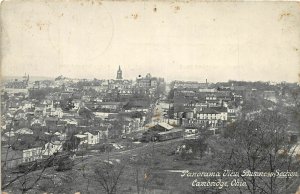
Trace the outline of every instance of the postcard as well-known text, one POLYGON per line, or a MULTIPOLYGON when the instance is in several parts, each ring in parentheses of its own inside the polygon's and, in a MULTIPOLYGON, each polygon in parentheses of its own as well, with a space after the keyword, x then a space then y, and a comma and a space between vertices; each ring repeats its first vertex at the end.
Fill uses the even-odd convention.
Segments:
POLYGON ((1 193, 106 194, 245 194, 283 194, 300 193, 300 70, 300 2, 237 1, 226 2, 186 0, 170 1, 151 0, 147 1, 71 0, 23 0, 3 0, 1 5, 1 193))

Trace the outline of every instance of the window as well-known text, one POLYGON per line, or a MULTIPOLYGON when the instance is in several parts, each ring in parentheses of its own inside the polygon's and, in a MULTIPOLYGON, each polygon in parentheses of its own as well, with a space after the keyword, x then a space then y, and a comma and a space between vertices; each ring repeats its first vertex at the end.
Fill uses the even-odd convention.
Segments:
POLYGON ((25 153, 24 151, 24 156, 27 157, 31 156, 30 155, 30 152, 26 151, 25 153))

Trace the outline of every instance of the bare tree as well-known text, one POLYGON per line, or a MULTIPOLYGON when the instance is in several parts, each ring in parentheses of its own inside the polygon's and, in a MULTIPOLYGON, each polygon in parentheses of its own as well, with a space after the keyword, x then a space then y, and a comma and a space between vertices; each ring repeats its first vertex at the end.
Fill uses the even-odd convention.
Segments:
POLYGON ((94 172, 93 176, 93 180, 97 182, 105 193, 108 194, 116 194, 118 190, 118 184, 120 183, 121 175, 123 174, 125 166, 117 163, 116 164, 112 164, 108 162, 109 163, 102 163, 96 166, 94 172))
MULTIPOLYGON (((25 163, 17 164, 17 166, 13 167, 10 164, 11 160, 19 160, 14 156, 10 156, 11 151, 12 152, 20 146, 19 138, 23 136, 19 134, 13 138, 10 136, 9 137, 5 147, 2 147, 2 154, 3 152, 1 163, 1 189, 4 191, 13 187, 13 189, 17 189, 23 193, 25 193, 31 190, 36 189, 36 185, 43 179, 47 168, 53 165, 54 161, 58 159, 56 155, 52 155, 45 158, 32 161, 33 162, 25 163)), ((26 143, 32 144, 35 142, 39 142, 44 145, 51 142, 54 138, 53 134, 47 137, 39 136, 31 136, 31 141, 26 143)), ((45 155, 49 154, 46 147, 34 156, 37 158, 43 158, 45 155)), ((9 128, 9 133, 11 134, 13 131, 13 122, 11 122, 9 128)), ((13 118, 14 118, 18 115, 19 111, 18 110, 14 113, 13 118)))
MULTIPOLYGON (((293 146, 289 142, 286 132, 287 121, 283 116, 276 112, 272 111, 268 111, 258 116, 253 120, 249 121, 246 120, 238 122, 228 127, 225 132, 225 136, 228 140, 226 146, 226 152, 220 156, 223 169, 230 169, 239 172, 247 170, 251 173, 258 172, 265 172, 276 173, 276 170, 287 171, 293 169, 292 162, 291 156, 286 154, 280 154, 283 152, 290 151, 293 146)), ((258 193, 270 193, 274 194, 278 192, 283 185, 283 181, 278 178, 278 176, 243 176, 241 172, 239 178, 240 178, 247 183, 247 191, 253 194, 258 193)), ((293 170, 297 171, 297 167, 293 170)))

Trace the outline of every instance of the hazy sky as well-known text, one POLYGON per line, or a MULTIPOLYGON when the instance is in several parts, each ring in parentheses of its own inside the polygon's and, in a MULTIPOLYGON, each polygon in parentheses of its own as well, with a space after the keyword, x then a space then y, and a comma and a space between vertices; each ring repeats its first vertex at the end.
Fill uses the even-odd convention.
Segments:
POLYGON ((34 0, 25 2, 13 0, 3 3, 1 8, 2 30, 1 43, 2 59, 2 75, 13 76, 28 73, 32 75, 54 77, 61 75, 69 77, 106 79, 115 77, 119 64, 122 69, 124 78, 133 79, 140 74, 144 75, 149 72, 154 76, 164 77, 169 81, 175 79, 204 81, 207 77, 209 81, 225 81, 229 79, 242 80, 284 81, 297 82, 300 65, 300 3, 286 2, 261 3, 257 2, 226 3, 188 2, 172 2, 152 1, 148 2, 134 1, 129 2, 87 1, 71 0, 67 2, 57 1, 42 1, 34 0))

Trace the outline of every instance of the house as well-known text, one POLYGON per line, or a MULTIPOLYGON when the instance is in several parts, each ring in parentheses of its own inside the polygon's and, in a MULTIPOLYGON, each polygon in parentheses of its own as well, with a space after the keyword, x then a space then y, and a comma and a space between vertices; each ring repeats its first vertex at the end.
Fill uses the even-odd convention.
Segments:
POLYGON ((276 103, 277 102, 276 93, 275 91, 264 91, 263 94, 263 98, 265 99, 276 103))
POLYGON ((227 121, 227 110, 225 107, 221 107, 217 109, 217 106, 215 109, 209 108, 207 108, 199 112, 197 112, 196 117, 198 124, 199 122, 207 125, 216 126, 221 122, 219 121, 227 121))
POLYGON ((133 99, 126 103, 123 108, 124 108, 126 112, 145 112, 143 113, 147 112, 150 106, 150 101, 145 99, 144 99, 137 98, 133 99))
POLYGON ((55 116, 59 118, 62 118, 64 114, 62 109, 59 107, 55 108, 52 108, 51 111, 50 116, 55 116))
POLYGON ((174 127, 166 123, 159 123, 154 126, 149 128, 149 131, 155 131, 162 132, 169 131, 174 128, 174 127))
POLYGON ((55 129, 56 128, 58 124, 58 119, 59 121, 58 117, 54 117, 50 116, 51 117, 46 117, 45 120, 46 127, 50 129, 55 129))
POLYGON ((172 82, 174 83, 174 88, 181 88, 196 89, 203 88, 201 89, 206 89, 208 85, 208 83, 202 83, 190 81, 176 81, 172 82))
POLYGON ((141 77, 141 76, 140 74, 138 78, 136 78, 136 86, 146 88, 153 87, 157 86, 157 78, 154 77, 153 78, 149 72, 145 77, 141 77))
POLYGON ((36 106, 34 111, 34 115, 37 117, 44 116, 46 115, 46 110, 45 106, 41 105, 37 106, 36 106))
POLYGON ((108 112, 112 112, 121 111, 123 107, 123 103, 121 102, 102 102, 98 103, 98 109, 102 110, 103 112, 107 111, 108 112))
POLYGON ((43 100, 43 102, 41 103, 47 110, 47 108, 51 108, 53 104, 51 100, 43 100))
POLYGON ((78 144, 80 145, 87 144, 87 140, 88 136, 84 134, 75 134, 77 135, 73 135, 77 138, 78 138, 80 143, 78 144))
POLYGON ((248 120, 254 120, 255 118, 256 117, 262 113, 262 111, 260 110, 254 110, 256 111, 249 112, 245 114, 245 119, 248 120))
POLYGON ((232 121, 236 121, 237 117, 237 114, 238 110, 235 106, 231 105, 230 104, 227 108, 228 118, 228 120, 232 121))
POLYGON ((83 106, 83 102, 81 100, 75 99, 71 102, 74 104, 74 108, 72 109, 76 110, 81 109, 79 108, 83 106))
POLYGON ((22 150, 23 152, 23 162, 29 162, 34 161, 40 159, 42 159, 42 144, 38 144, 40 143, 33 145, 28 148, 26 148, 22 150))
POLYGON ((15 131, 15 134, 24 135, 32 135, 33 133, 33 131, 31 129, 27 128, 20 128, 22 129, 17 129, 19 130, 15 131))
POLYGON ((15 132, 12 130, 10 131, 9 131, 3 134, 6 136, 9 137, 14 137, 15 136, 15 132))
POLYGON ((124 79, 120 80, 109 80, 108 87, 106 88, 107 92, 118 93, 123 93, 121 94, 127 93, 131 94, 132 92, 132 81, 128 80, 123 80, 124 79))
POLYGON ((220 106, 222 107, 215 107, 211 108, 219 112, 220 116, 220 120, 223 121, 227 121, 228 120, 227 116, 228 118, 228 111, 227 107, 220 106))
POLYGON ((81 100, 85 102, 89 102, 91 100, 91 96, 87 95, 83 95, 81 98, 81 100))
POLYGON ((186 128, 185 127, 184 132, 188 134, 193 134, 197 133, 198 129, 196 128, 186 128))
POLYGON ((27 101, 23 101, 22 103, 23 105, 22 109, 25 110, 35 107, 33 106, 35 105, 31 102, 27 101))
POLYGON ((123 126, 122 131, 123 134, 128 134, 134 131, 138 130, 141 125, 141 119, 139 118, 123 117, 121 123, 122 121, 123 126))
POLYGON ((66 139, 66 135, 67 137, 66 133, 61 133, 57 131, 57 132, 54 133, 54 137, 55 136, 61 141, 67 140, 66 139))
POLYGON ((49 156, 53 155, 53 154, 58 152, 62 150, 63 142, 61 141, 52 141, 47 143, 46 143, 43 148, 42 151, 42 155, 45 156, 49 156))
POLYGON ((32 120, 30 125, 33 127, 42 127, 40 126, 45 125, 43 121, 40 119, 34 119, 32 120))
POLYGON ((98 133, 99 135, 98 131, 89 131, 91 132, 86 132, 83 134, 87 136, 87 144, 90 145, 98 144, 99 142, 99 137, 98 133))
POLYGON ((35 141, 31 140, 33 141, 26 141, 26 143, 20 143, 20 141, 18 141, 11 146, 7 145, 3 146, 1 153, 1 160, 2 164, 5 162, 6 167, 11 168, 15 167, 22 163, 35 161, 39 159, 42 159, 42 153, 43 143, 39 141, 35 141))
POLYGON ((67 92, 62 92, 60 95, 60 100, 66 100, 72 98, 73 94, 72 92, 68 92, 66 91, 67 92))

